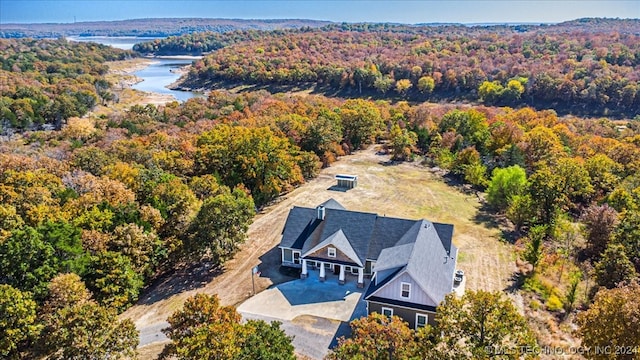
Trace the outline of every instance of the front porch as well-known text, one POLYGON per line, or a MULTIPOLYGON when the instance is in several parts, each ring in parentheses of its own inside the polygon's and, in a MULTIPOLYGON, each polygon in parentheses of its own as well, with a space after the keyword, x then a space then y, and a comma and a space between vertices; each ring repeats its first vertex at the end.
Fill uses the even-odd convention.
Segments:
POLYGON ((342 264, 321 260, 313 259, 315 260, 303 259, 301 261, 301 279, 306 279, 309 275, 309 271, 319 271, 318 277, 321 282, 324 282, 330 274, 338 275, 338 282, 340 285, 344 285, 347 277, 357 278, 357 288, 364 288, 364 275, 365 269, 359 266, 342 264))

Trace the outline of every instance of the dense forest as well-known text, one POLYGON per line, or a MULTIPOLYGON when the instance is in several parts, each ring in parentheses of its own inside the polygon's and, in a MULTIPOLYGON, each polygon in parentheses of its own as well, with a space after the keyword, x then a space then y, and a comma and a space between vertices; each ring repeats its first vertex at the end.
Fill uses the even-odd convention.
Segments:
MULTIPOLYGON (((423 155, 426 163, 438 166, 480 190, 488 187, 488 203, 514 223, 527 262, 533 265, 521 286, 551 310, 564 313, 582 302, 565 303, 565 285, 544 280, 562 266, 567 277, 581 272, 592 278, 593 293, 636 278, 640 267, 640 227, 639 204, 640 128, 632 121, 623 129, 610 121, 557 117, 553 111, 483 107, 457 109, 453 106, 394 104, 357 99, 344 100, 315 96, 271 95, 263 91, 240 94, 212 92, 207 99, 192 99, 183 104, 135 106, 125 113, 116 113, 101 119, 71 119, 61 132, 31 132, 20 142, 4 143, 1 162, 3 240, 0 249, 1 282, 35 304, 32 311, 51 302, 52 288, 62 274, 73 272, 93 295, 90 306, 121 311, 136 300, 143 286, 168 269, 204 257, 221 264, 235 252, 243 240, 255 209, 316 174, 322 163, 329 165, 335 158, 376 141, 385 141, 396 161, 423 155), (582 222, 584 242, 576 240, 575 222, 582 222)), ((36 331, 16 342, 14 349, 31 349, 36 331)), ((30 325, 41 327, 36 316, 30 325)))
MULTIPOLYGON (((514 289, 526 295, 524 306, 567 320, 577 336, 591 346, 613 344, 640 347, 638 312, 640 260, 640 122, 636 120, 587 119, 524 106, 536 93, 541 78, 526 71, 546 70, 548 77, 586 86, 601 97, 600 84, 607 77, 621 89, 614 98, 623 113, 637 112, 638 107, 623 106, 627 87, 632 93, 631 106, 637 103, 638 35, 570 32, 571 36, 531 34, 483 35, 465 37, 449 28, 442 34, 405 33, 390 25, 371 26, 379 31, 364 31, 359 24, 345 30, 342 25, 320 31, 309 29, 268 34, 249 32, 232 35, 261 34, 255 39, 228 45, 195 64, 192 76, 237 54, 238 71, 278 63, 286 81, 295 69, 319 70, 326 52, 344 63, 345 85, 360 93, 360 69, 400 82, 395 74, 406 74, 406 96, 420 89, 420 78, 433 78, 433 96, 440 91, 464 94, 457 75, 487 66, 487 79, 476 83, 479 95, 488 86, 504 88, 499 98, 481 105, 376 100, 249 91, 238 93, 212 90, 207 97, 159 105, 139 105, 97 116, 83 116, 99 101, 109 103, 110 85, 104 81, 105 61, 130 57, 133 53, 88 43, 73 44, 62 40, 1 40, 2 125, 29 130, 3 139, 0 148, 0 358, 119 358, 133 355, 139 337, 131 320, 118 320, 118 314, 137 301, 143 288, 176 269, 204 260, 219 268, 238 251, 256 211, 308 180, 339 157, 378 142, 394 161, 416 161, 416 166, 440 169, 461 188, 486 193, 486 209, 505 225, 505 242, 512 243, 519 271, 514 276, 514 289), (519 86, 524 89, 518 101, 507 101, 518 108, 489 106, 519 86), (422 59, 433 62, 429 73, 420 64, 413 77, 402 70, 422 59), (31 124, 59 124, 56 131, 32 130, 31 124), (388 64, 366 60, 373 48, 388 64), (301 58, 301 46, 316 56, 301 58), (576 296, 582 284, 586 296, 576 296), (456 72, 446 81, 448 69, 456 72)), ((439 312, 439 328, 415 332, 392 320, 375 316, 352 323, 354 337, 342 340, 328 358, 351 358, 380 350, 370 348, 370 335, 392 336, 380 345, 392 355, 441 359, 456 352, 485 358, 488 345, 550 345, 541 334, 553 326, 536 324, 523 318, 509 301, 497 294, 470 292, 461 299, 448 298, 439 312), (491 340, 476 341, 472 320, 482 316, 482 304, 493 305, 491 340), (464 312, 469 323, 455 321, 464 312)), ((267 341, 255 334, 270 335, 282 357, 290 357, 291 345, 277 324, 241 323, 235 310, 221 306, 215 297, 195 296, 169 320, 170 354, 201 349, 197 338, 188 337, 193 326, 241 339, 243 345, 226 342, 239 358, 267 341)), ((581 89, 576 96, 562 102, 587 111, 581 89)), ((613 106, 609 97, 600 107, 613 106)))
MULTIPOLYGON (((239 42, 250 40, 257 40, 270 32, 266 31, 252 30, 238 30, 226 32, 216 32, 212 31, 204 32, 198 32, 177 36, 170 36, 166 38, 157 40, 138 43, 134 45, 133 50, 146 55, 162 56, 167 55, 193 55, 197 56, 214 51, 239 42)), ((278 30, 277 33, 284 34, 294 32, 296 30, 278 30)))
POLYGON ((26 37, 39 38, 56 38, 64 36, 122 36, 145 37, 161 37, 174 36, 199 32, 213 32, 220 33, 232 31, 253 29, 258 30, 269 30, 305 27, 318 27, 326 25, 329 21, 324 21, 297 19, 274 19, 270 20, 248 19, 222 19, 200 18, 148 18, 115 21, 73 22, 74 23, 2 24, 0 31, 0 38, 22 38, 26 37))
POLYGON ((589 115, 637 116, 640 108, 639 84, 640 44, 640 21, 620 22, 621 33, 585 22, 581 27, 572 22, 564 26, 513 27, 420 26, 360 24, 329 25, 320 29, 303 28, 298 30, 258 33, 206 34, 172 38, 153 44, 140 44, 137 49, 144 52, 168 53, 173 52, 199 53, 201 49, 217 50, 195 63, 182 86, 189 88, 214 88, 231 84, 246 84, 262 86, 315 86, 316 91, 351 97, 367 96, 418 101, 461 100, 480 101, 488 105, 527 105, 539 108, 552 108, 559 112, 589 115))
POLYGON ((73 116, 83 116, 98 103, 113 101, 115 97, 111 90, 112 85, 103 78, 109 69, 105 61, 121 60, 135 56, 132 52, 93 43, 71 43, 64 39, 52 40, 34 40, 30 39, 12 40, 0 40, 0 134, 13 130, 22 130, 49 123, 59 129, 64 121, 73 116))

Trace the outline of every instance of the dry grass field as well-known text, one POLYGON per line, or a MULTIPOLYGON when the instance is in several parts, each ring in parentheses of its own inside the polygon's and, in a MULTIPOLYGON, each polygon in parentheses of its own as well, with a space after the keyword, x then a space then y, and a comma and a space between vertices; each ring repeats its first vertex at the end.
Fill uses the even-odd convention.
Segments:
MULTIPOLYGON (((198 292, 218 294, 223 304, 237 305, 250 296, 252 290, 251 277, 251 268, 259 264, 262 274, 256 281, 256 290, 261 291, 273 284, 289 279, 278 272, 280 253, 276 247, 289 210, 294 205, 312 207, 332 197, 351 210, 372 212, 387 216, 416 219, 423 218, 433 221, 455 224, 454 242, 459 248, 458 267, 464 270, 467 275, 467 289, 502 290, 508 286, 515 267, 512 246, 500 240, 500 230, 481 220, 479 200, 475 194, 465 194, 457 187, 449 185, 442 178, 416 162, 390 164, 388 155, 379 155, 375 146, 368 149, 343 157, 329 168, 323 169, 317 178, 281 197, 274 203, 263 209, 249 229, 248 240, 234 259, 226 263, 223 269, 212 269, 201 267, 178 272, 155 285, 143 296, 138 304, 127 311, 123 316, 132 319, 140 329, 157 327, 190 296, 198 292), (335 183, 334 176, 339 173, 355 174, 359 176, 358 187, 346 192, 329 190, 335 183)), ((152 343, 140 349, 142 359, 151 359, 161 348, 158 343, 152 343)))

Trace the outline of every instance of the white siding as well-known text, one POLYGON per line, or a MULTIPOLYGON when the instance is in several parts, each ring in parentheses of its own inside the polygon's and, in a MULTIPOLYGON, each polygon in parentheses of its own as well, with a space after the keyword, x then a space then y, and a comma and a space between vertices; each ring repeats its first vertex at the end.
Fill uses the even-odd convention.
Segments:
POLYGON ((384 298, 421 304, 433 306, 438 306, 422 290, 416 282, 406 272, 387 284, 376 292, 374 296, 384 298), (409 299, 401 297, 401 282, 411 283, 411 291, 409 299))

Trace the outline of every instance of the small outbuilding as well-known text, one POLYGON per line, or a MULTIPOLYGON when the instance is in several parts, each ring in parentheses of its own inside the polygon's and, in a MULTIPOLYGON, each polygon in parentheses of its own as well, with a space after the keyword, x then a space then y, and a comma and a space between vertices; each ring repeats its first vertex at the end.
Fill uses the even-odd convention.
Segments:
POLYGON ((357 175, 338 174, 334 177, 337 181, 337 186, 341 188, 351 189, 356 187, 357 185, 357 175))

